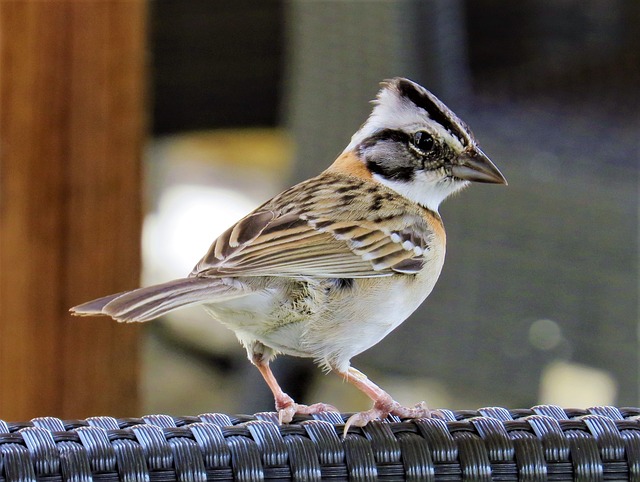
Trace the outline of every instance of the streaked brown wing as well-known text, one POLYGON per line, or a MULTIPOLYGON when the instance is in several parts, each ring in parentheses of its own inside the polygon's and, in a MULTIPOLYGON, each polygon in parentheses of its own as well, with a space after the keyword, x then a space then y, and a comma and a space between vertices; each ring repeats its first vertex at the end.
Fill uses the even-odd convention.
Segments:
POLYGON ((344 221, 332 219, 325 209, 322 217, 313 217, 308 210, 295 210, 279 215, 271 210, 259 210, 247 216, 220 236, 192 272, 192 276, 219 276, 230 275, 253 276, 311 276, 325 278, 366 277, 388 276, 396 273, 414 274, 420 270, 424 262, 423 254, 428 248, 432 233, 424 219, 417 215, 401 214, 377 220, 356 219, 344 221))

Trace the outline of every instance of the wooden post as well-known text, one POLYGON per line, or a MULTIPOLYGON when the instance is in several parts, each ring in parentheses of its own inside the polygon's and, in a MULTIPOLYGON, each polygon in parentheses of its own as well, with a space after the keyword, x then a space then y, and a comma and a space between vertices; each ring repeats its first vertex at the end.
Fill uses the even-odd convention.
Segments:
POLYGON ((82 418, 94 415, 132 416, 137 414, 138 329, 105 319, 71 318, 67 311, 70 306, 100 296, 137 286, 140 268, 141 176, 141 151, 145 127, 144 102, 145 84, 146 2, 142 0, 118 1, 0 2, 0 419, 17 421, 39 416, 82 418))

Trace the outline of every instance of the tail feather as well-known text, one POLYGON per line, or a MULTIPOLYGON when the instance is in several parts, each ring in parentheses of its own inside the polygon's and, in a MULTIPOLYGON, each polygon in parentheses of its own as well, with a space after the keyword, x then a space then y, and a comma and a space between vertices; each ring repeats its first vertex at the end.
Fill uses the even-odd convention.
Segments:
POLYGON ((238 297, 247 294, 236 287, 224 284, 221 279, 211 278, 185 278, 171 281, 165 283, 107 296, 80 305, 70 309, 72 314, 80 316, 107 315, 118 321, 129 322, 143 322, 156 318, 176 309, 184 306, 203 303, 208 301, 215 302, 238 297))

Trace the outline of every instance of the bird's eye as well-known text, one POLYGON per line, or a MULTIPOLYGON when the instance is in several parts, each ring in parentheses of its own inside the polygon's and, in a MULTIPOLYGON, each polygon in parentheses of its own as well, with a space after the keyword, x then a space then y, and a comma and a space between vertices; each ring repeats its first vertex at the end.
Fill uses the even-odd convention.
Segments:
POLYGON ((427 132, 423 131, 419 131, 414 134, 413 139, 413 143, 415 147, 424 153, 430 152, 435 147, 435 142, 432 136, 427 132))

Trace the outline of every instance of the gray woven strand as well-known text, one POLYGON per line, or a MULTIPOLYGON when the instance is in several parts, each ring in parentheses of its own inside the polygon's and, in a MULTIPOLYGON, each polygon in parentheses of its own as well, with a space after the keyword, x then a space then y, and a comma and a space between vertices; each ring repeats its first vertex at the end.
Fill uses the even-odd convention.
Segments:
POLYGON ((510 410, 498 406, 463 411, 439 410, 434 418, 400 421, 394 418, 360 427, 351 427, 344 435, 344 424, 350 415, 333 412, 311 416, 299 416, 289 425, 278 425, 276 413, 267 412, 251 415, 202 414, 195 417, 175 417, 161 414, 125 419, 102 417, 64 421, 54 417, 40 417, 27 422, 0 422, 0 482, 58 481, 87 482, 91 481, 164 482, 252 481, 269 480, 292 481, 350 480, 354 481, 397 480, 437 482, 518 480, 523 482, 628 480, 640 482, 640 408, 596 407, 583 410, 543 405, 527 409, 510 410))

